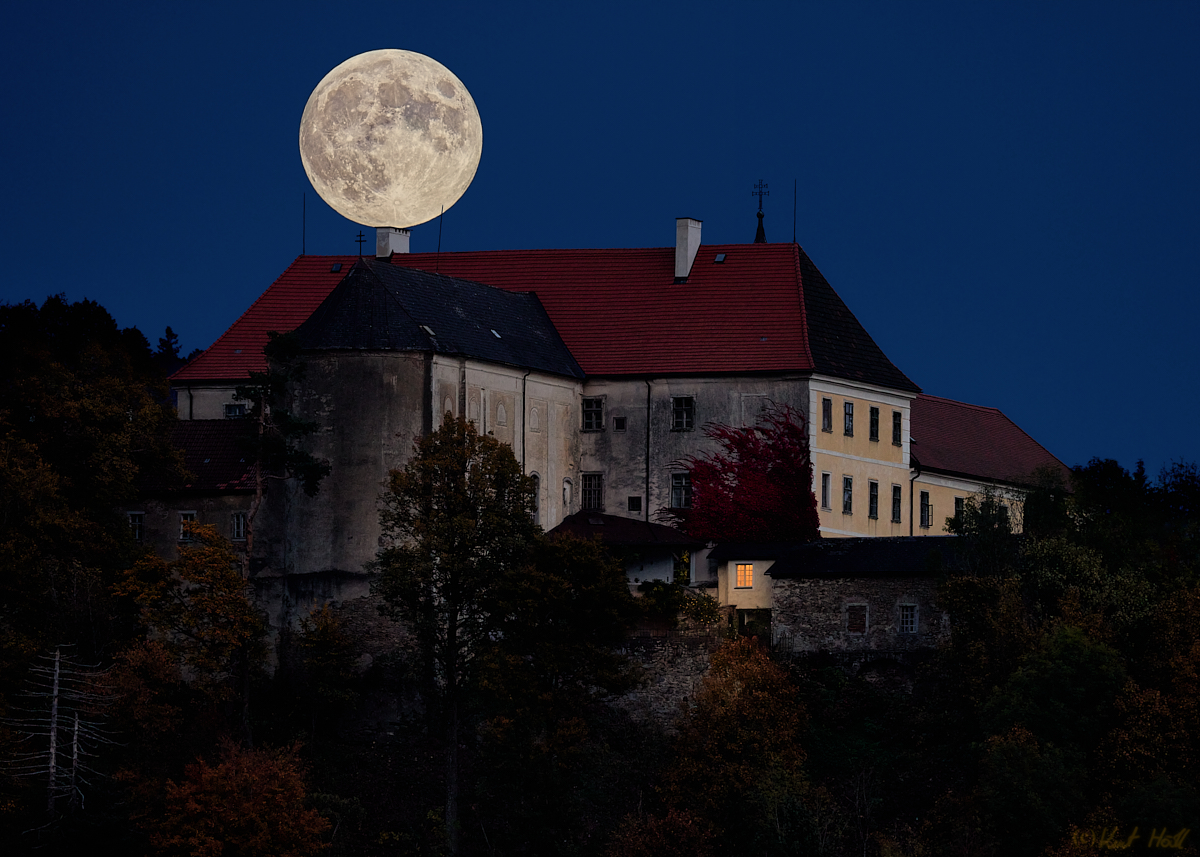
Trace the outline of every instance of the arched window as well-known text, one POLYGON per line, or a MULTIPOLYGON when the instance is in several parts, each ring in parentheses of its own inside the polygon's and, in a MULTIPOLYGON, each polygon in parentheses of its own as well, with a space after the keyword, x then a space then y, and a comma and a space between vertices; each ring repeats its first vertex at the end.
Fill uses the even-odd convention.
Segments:
POLYGON ((540 421, 538 409, 535 407, 530 409, 529 420, 529 430, 532 432, 540 432, 540 421))
POLYGON ((454 415, 454 406, 452 398, 450 396, 446 396, 443 403, 443 416, 447 413, 454 415))
POLYGON ((573 485, 569 478, 563 479, 563 512, 564 516, 569 515, 571 511, 573 485))
POLYGON ((507 414, 504 406, 501 402, 497 407, 497 425, 502 426, 507 426, 507 414))

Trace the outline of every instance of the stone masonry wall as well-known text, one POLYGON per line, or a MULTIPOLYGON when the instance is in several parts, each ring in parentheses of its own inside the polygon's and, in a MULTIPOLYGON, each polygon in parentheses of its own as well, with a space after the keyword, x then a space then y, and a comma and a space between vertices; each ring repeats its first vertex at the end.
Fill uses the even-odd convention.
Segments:
POLYGON ((613 700, 613 706, 626 712, 635 720, 644 723, 655 723, 671 733, 685 703, 693 699, 709 667, 711 653, 720 643, 719 637, 713 635, 666 638, 647 645, 632 645, 628 652, 641 666, 645 679, 641 686, 613 700))
POLYGON ((932 649, 949 632, 948 618, 936 605, 936 579, 929 577, 907 578, 785 578, 775 580, 773 588, 773 635, 779 650, 794 653, 825 651, 838 652, 857 650, 888 651, 914 651, 932 649), (848 608, 852 605, 867 605, 867 628, 865 633, 851 633, 848 629, 848 608), (900 633, 900 604, 915 604, 917 608, 917 633, 900 633))

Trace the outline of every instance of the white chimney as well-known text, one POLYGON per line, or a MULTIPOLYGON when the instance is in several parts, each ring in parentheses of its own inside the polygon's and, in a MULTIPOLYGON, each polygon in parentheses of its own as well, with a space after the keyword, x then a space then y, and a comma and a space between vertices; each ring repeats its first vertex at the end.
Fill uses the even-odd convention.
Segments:
POLYGON ((410 230, 392 227, 377 227, 376 258, 381 259, 387 259, 394 253, 408 254, 410 250, 410 230))
POLYGON ((676 219, 675 270, 676 280, 687 279, 700 245, 702 221, 696 219, 683 217, 676 219))

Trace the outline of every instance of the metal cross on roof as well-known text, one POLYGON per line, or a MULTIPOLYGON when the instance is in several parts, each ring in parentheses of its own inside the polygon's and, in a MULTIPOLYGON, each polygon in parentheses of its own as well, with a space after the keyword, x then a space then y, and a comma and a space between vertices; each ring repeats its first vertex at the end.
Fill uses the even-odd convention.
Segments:
POLYGON ((759 210, 762 211, 762 197, 768 195, 769 196, 768 185, 760 179, 751 194, 759 197, 759 210))
POLYGON ((358 254, 361 258, 362 254, 362 245, 366 239, 364 233, 360 230, 355 240, 356 240, 359 246, 359 250, 358 254))

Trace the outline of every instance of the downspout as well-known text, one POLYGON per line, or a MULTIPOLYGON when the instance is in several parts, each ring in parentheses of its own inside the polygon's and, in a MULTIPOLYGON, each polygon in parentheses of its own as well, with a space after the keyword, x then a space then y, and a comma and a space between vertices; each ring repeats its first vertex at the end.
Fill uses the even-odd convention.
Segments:
POLYGON ((645 443, 645 470, 644 479, 645 501, 644 514, 646 522, 650 522, 650 466, 651 444, 651 383, 648 378, 645 382, 647 387, 646 408, 647 413, 645 443))
POLYGON ((914 536, 914 524, 913 520, 914 508, 914 484, 921 474, 921 467, 919 461, 910 449, 910 463, 915 466, 915 471, 913 475, 910 479, 910 537, 914 536))
POLYGON ((527 404, 526 400, 527 386, 527 379, 532 370, 530 370, 523 375, 522 382, 522 416, 521 420, 522 430, 521 459, 522 473, 526 473, 526 444, 528 431, 527 422, 527 404))

